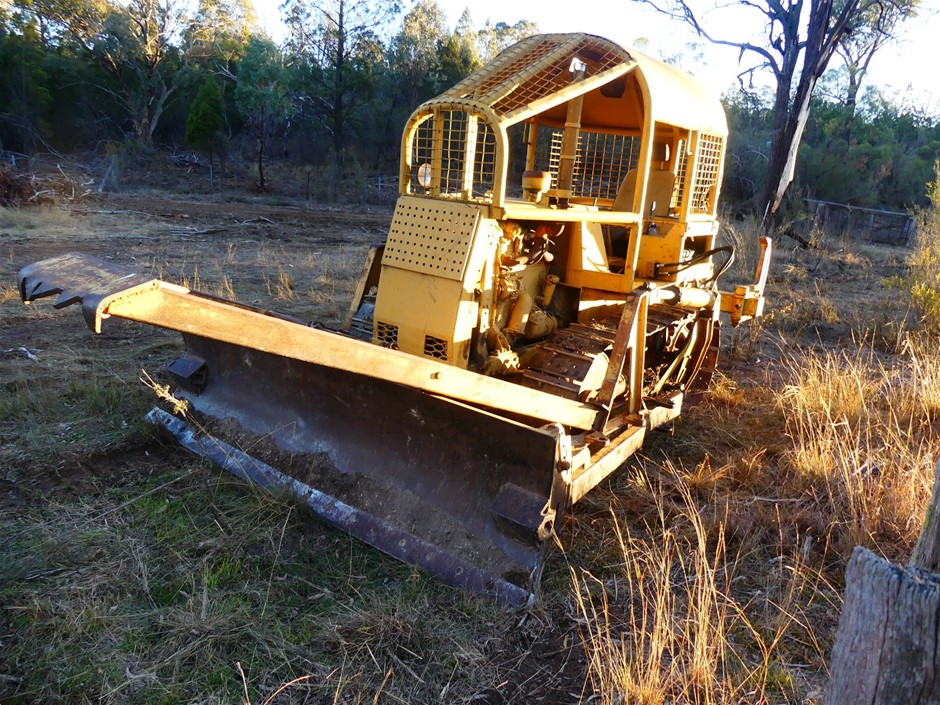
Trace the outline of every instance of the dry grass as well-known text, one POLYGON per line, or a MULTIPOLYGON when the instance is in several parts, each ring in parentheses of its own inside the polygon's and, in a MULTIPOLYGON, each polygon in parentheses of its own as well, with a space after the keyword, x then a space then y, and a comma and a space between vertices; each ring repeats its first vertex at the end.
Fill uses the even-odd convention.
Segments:
MULTIPOLYGON (((571 569, 555 558, 547 566, 540 605, 523 616, 461 594, 315 523, 290 504, 255 493, 154 438, 134 422, 151 401, 135 384, 141 364, 154 371, 176 354, 175 337, 118 327, 101 340, 45 309, 25 309, 0 289, 0 324, 14 351, 22 344, 39 353, 40 364, 15 352, 0 358, 0 468, 8 502, 0 508, 0 635, 0 698, 5 703, 376 703, 631 702, 750 703, 819 702, 839 606, 839 582, 851 548, 857 541, 904 558, 916 536, 939 446, 940 356, 929 339, 910 334, 894 290, 880 286, 903 262, 884 248, 808 252, 778 242, 765 321, 736 333, 727 367, 702 405, 689 409, 670 434, 654 433, 643 453, 575 508, 562 534, 571 569)), ((120 261, 136 260, 173 281, 307 319, 337 320, 344 312, 369 242, 359 232, 340 242, 332 222, 312 236, 305 221, 286 234, 264 222, 205 235, 206 221, 180 228, 175 206, 164 206, 174 217, 141 222, 119 215, 134 236, 117 241, 115 222, 45 215, 56 232, 77 232, 92 223, 108 236, 84 237, 120 261)), ((725 234, 744 251, 722 288, 751 279, 757 250, 754 224, 738 223, 725 234)), ((26 243, 39 243, 45 227, 17 221, 13 227, 26 243)), ((23 255, 11 250, 0 261, 9 282, 23 255)))
POLYGON ((279 268, 275 279, 265 277, 265 281, 268 293, 271 298, 278 301, 292 301, 295 297, 295 285, 292 277, 283 268, 279 268))
POLYGON ((69 209, 51 206, 44 206, 40 207, 30 207, 16 208, 0 207, 0 228, 12 230, 34 230, 52 227, 58 228, 71 226, 75 224, 75 217, 69 209))
POLYGON ((752 284, 760 253, 759 237, 761 233, 759 221, 753 216, 747 216, 739 220, 723 219, 718 237, 718 244, 722 246, 727 245, 733 246, 735 250, 735 260, 732 266, 721 281, 721 285, 724 290, 732 290, 735 284, 752 284))
POLYGON ((8 302, 19 300, 19 293, 16 286, 12 285, 0 285, 0 305, 4 304, 8 302))
POLYGON ((906 358, 882 362, 870 347, 863 346, 851 351, 814 351, 790 358, 788 368, 790 378, 779 396, 792 444, 785 452, 786 462, 798 479, 807 479, 807 487, 817 492, 818 510, 828 518, 838 536, 840 554, 857 545, 875 546, 892 553, 911 546, 919 533, 922 513, 931 491, 933 461, 940 439, 935 426, 940 377, 936 371, 940 361, 936 354, 911 344, 906 358))
MULTIPOLYGON (((588 661, 591 697, 601 703, 745 703, 820 702, 826 677, 825 665, 839 612, 842 574, 853 547, 861 543, 903 563, 914 545, 932 485, 934 461, 940 451, 940 354, 927 326, 915 333, 895 291, 880 282, 903 267, 903 255, 869 245, 805 252, 778 242, 766 317, 754 331, 732 336, 732 371, 717 375, 707 402, 688 411, 669 438, 653 439, 631 476, 614 478, 609 491, 588 499, 575 523, 576 540, 600 547, 591 552, 574 551, 571 585, 588 661)), ((730 234, 747 244, 747 223, 730 234)))
POLYGON ((7 514, 0 522, 5 569, 0 575, 6 633, 17 635, 3 644, 4 673, 16 679, 3 684, 4 702, 80 702, 84 699, 105 703, 265 702, 283 683, 301 678, 275 702, 429 702, 442 693, 467 701, 478 687, 468 673, 486 681, 489 667, 482 651, 502 629, 496 607, 461 598, 410 569, 316 525, 286 502, 258 493, 177 453, 163 454, 149 467, 153 474, 134 477, 98 496, 41 505, 7 514))
POLYGON ((342 320, 358 279, 367 246, 337 247, 300 253, 264 243, 229 240, 215 248, 219 256, 208 257, 199 262, 167 260, 160 262, 152 260, 150 266, 155 276, 175 282, 192 289, 229 299, 258 305, 305 319, 337 324, 342 320))
POLYGON ((644 475, 640 482, 657 490, 651 498, 656 511, 641 528, 623 530, 613 512, 616 562, 602 579, 585 569, 571 571, 594 698, 606 705, 629 702, 644 705, 685 702, 707 705, 715 703, 761 703, 797 696, 796 667, 786 662, 785 640, 789 632, 806 629, 804 613, 808 595, 821 589, 818 574, 805 566, 799 554, 776 556, 760 590, 749 595, 735 586, 743 579, 751 580, 752 557, 740 554, 729 558, 721 525, 711 530, 702 516, 703 507, 675 468, 668 467, 667 483, 659 484, 644 475))
POLYGON ((686 518, 690 519, 691 537, 667 520, 663 506, 649 533, 657 538, 645 542, 642 536, 625 535, 613 515, 618 547, 622 558, 621 573, 602 580, 586 570, 572 573, 578 610, 585 624, 582 636, 589 659, 589 672, 595 693, 604 705, 626 702, 655 705, 678 699, 712 703, 725 696, 734 696, 734 689, 725 694, 726 685, 718 672, 723 670, 729 606, 716 584, 725 553, 721 535, 712 551, 708 550, 706 533, 692 506, 686 518), (626 609, 624 614, 616 615, 610 601, 626 609))

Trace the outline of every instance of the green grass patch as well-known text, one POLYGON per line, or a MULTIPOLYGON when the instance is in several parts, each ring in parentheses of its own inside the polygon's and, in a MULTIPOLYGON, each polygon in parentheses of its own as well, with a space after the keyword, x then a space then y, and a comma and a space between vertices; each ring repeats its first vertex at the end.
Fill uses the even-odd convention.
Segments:
POLYGON ((131 478, 123 486, 71 505, 39 503, 1 522, 0 563, 11 567, 0 574, 0 594, 4 597, 3 632, 11 635, 0 654, 0 667, 22 679, 5 702, 72 702, 80 698, 117 703, 192 702, 207 698, 234 703, 245 696, 236 663, 244 668, 252 697, 260 702, 275 687, 301 675, 317 675, 302 692, 345 701, 368 700, 383 688, 425 699, 440 693, 456 670, 488 667, 478 644, 492 639, 501 613, 497 607, 446 588, 430 578, 314 521, 302 508, 255 491, 196 461, 187 461, 155 476, 131 478))

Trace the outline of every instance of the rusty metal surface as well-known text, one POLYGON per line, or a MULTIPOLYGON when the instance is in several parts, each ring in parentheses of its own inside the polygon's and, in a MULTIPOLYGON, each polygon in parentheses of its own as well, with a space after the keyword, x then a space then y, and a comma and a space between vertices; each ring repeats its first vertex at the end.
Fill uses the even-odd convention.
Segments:
POLYGON ((147 415, 148 420, 172 433, 184 447, 201 456, 211 460, 241 479, 267 491, 285 492, 304 504, 323 521, 360 539, 407 563, 421 566, 431 574, 447 583, 489 596, 501 603, 516 606, 529 605, 534 599, 534 594, 528 589, 483 572, 476 566, 368 513, 328 495, 288 475, 219 439, 198 431, 181 419, 159 408, 154 408, 147 415))
POLYGON ((100 301, 109 295, 154 281, 129 269, 81 253, 73 252, 28 265, 20 270, 17 277, 18 289, 24 303, 29 303, 37 299, 59 295, 53 306, 58 309, 81 302, 84 319, 90 328, 95 331, 95 319, 97 307, 100 301))
MULTIPOLYGON (((189 390, 188 395, 201 421, 220 439, 335 500, 354 508, 358 516, 375 518, 374 529, 342 527, 389 554, 421 566, 450 583, 492 594, 506 592, 502 584, 518 586, 514 599, 530 593, 541 572, 544 535, 566 499, 553 496, 557 438, 534 427, 401 384, 193 334, 184 334, 189 354, 171 367, 189 390), (525 515, 507 509, 505 497, 529 497, 525 515), (531 519, 535 506, 540 505, 538 526, 531 519)), ((144 277, 117 266, 79 254, 70 254, 25 267, 19 274, 20 292, 26 302, 58 294, 57 307, 81 302, 87 323, 96 331, 102 315, 136 318, 124 314, 125 308, 144 311, 138 319, 167 327, 182 325, 198 330, 199 320, 186 311, 203 306, 216 311, 218 301, 233 313, 246 308, 144 277), (173 318, 158 306, 175 304, 173 318)), ((296 330, 311 334, 305 325, 296 330)))
MULTIPOLYGON (((560 447, 567 439, 502 410, 487 411, 411 386, 412 376, 391 383, 374 369, 367 375, 299 354, 310 348, 294 339, 290 354, 275 344, 268 353, 237 337, 226 341, 207 337, 208 318, 198 312, 210 310, 233 319, 265 322, 289 338, 326 335, 319 347, 338 340, 360 347, 363 343, 316 331, 268 313, 165 284, 99 260, 73 253, 25 267, 18 278, 24 301, 58 294, 57 307, 81 302, 86 320, 94 331, 104 313, 183 330, 188 354, 170 366, 193 406, 197 426, 207 430, 208 455, 233 472, 250 461, 257 470, 250 482, 294 488, 318 516, 389 554, 422 567, 447 582, 517 604, 529 599, 540 575, 544 542, 564 505, 594 485, 638 447, 644 434, 631 432, 620 420, 608 451, 583 468, 576 487, 559 481, 560 447)), ((635 311, 604 321, 560 331, 544 343, 544 375, 577 391, 587 370, 607 350, 620 360, 604 376, 604 419, 623 406, 618 386, 621 368, 632 378, 629 397, 641 395, 644 350, 656 340, 664 355, 684 361, 675 383, 686 384, 702 366, 707 372, 716 350, 712 321, 681 308, 650 305, 650 325, 635 311), (683 330, 700 329, 692 351, 683 347, 683 330)))
POLYGON ((612 413, 622 373, 626 378, 626 412, 632 414, 638 412, 642 406, 643 376, 646 343, 647 315, 649 307, 649 293, 644 291, 637 290, 628 295, 617 329, 616 337, 609 356, 610 362, 602 385, 598 393, 597 401, 602 407, 603 411, 599 416, 594 429, 595 432, 603 432, 612 413))
POLYGON ((117 284, 108 264, 80 255, 78 260, 60 267, 58 258, 27 267, 20 275, 20 287, 27 299, 63 292, 59 305, 80 301, 87 324, 96 332, 100 332, 103 320, 110 318, 121 318, 206 337, 257 350, 276 352, 279 356, 340 369, 377 380, 393 379, 402 385, 489 409, 500 415, 510 415, 539 424, 558 422, 579 429, 592 428, 598 412, 592 406, 475 373, 426 357, 393 350, 382 350, 371 344, 334 332, 325 331, 288 317, 254 307, 232 302, 155 279, 141 279, 120 269, 117 284))
POLYGON ((490 588, 468 580, 465 563, 481 574, 531 592, 541 572, 543 547, 538 537, 543 523, 551 522, 566 498, 551 498, 557 440, 547 432, 397 384, 186 334, 188 353, 205 361, 207 383, 202 394, 186 394, 211 434, 306 484, 434 548, 424 557, 386 531, 371 532, 359 537, 388 554, 419 565, 452 584, 490 593, 490 588), (505 496, 529 497, 527 517, 533 517, 531 507, 538 504, 546 511, 538 525, 528 519, 507 521, 505 496))

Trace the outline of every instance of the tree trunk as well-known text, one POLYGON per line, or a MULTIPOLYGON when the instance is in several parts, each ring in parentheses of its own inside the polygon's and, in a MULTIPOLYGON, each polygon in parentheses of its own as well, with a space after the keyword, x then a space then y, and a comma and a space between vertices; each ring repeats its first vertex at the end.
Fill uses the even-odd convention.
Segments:
POLYGON ((929 571, 933 573, 940 573, 940 462, 939 460, 935 470, 935 479, 933 493, 919 538, 912 555, 910 562, 911 566, 929 571))
POLYGON ((938 621, 940 617, 940 577, 916 568, 894 566, 865 548, 856 547, 847 569, 845 599, 830 663, 831 676, 825 699, 826 705, 926 705, 940 702, 940 645, 938 641, 938 621))
POLYGON ((334 156, 334 165, 336 173, 336 180, 332 186, 337 187, 343 176, 345 165, 346 118, 345 97, 347 86, 347 73, 349 58, 347 54, 346 33, 345 0, 340 0, 337 31, 337 45, 334 65, 335 79, 333 101, 333 127, 332 131, 334 156))
POLYGON ((150 128, 150 122, 148 113, 145 106, 133 119, 135 135, 138 142, 144 145, 150 145, 152 132, 150 128))
POLYGON ((810 110, 810 104, 815 86, 815 78, 809 80, 804 76, 801 80, 793 103, 787 116, 786 124, 779 137, 779 141, 774 143, 768 170, 768 196, 765 214, 765 222, 776 224, 777 215, 785 194, 794 177, 797 154, 810 110))
POLYGON ((176 87, 168 88, 161 82, 160 90, 149 96, 148 101, 149 108, 148 129, 149 133, 148 138, 152 143, 153 135, 166 107, 167 101, 174 91, 176 87))
POLYGON ((265 134, 265 106, 262 105, 259 121, 258 138, 258 185, 260 190, 265 191, 267 186, 264 174, 263 162, 264 158, 265 134))
MULTIPOLYGON (((786 116, 786 125, 782 131, 776 131, 776 118, 768 170, 768 180, 764 192, 764 223, 776 224, 778 220, 777 214, 785 193, 793 178, 797 154, 810 109, 810 105, 817 82, 824 72, 839 40, 845 33, 859 5, 859 0, 845 0, 840 10, 835 14, 832 0, 810 0, 810 9, 805 32, 805 40, 791 45, 777 76, 777 90, 778 104, 781 93, 781 84, 786 78, 788 90, 796 69, 796 59, 802 50, 802 64, 794 97, 786 116)), ((793 14, 786 14, 785 18, 792 22, 796 17, 798 23, 800 14, 798 10, 793 14)), ((789 37, 797 37, 791 25, 789 37)), ((791 7, 799 8, 803 3, 797 3, 791 7)))

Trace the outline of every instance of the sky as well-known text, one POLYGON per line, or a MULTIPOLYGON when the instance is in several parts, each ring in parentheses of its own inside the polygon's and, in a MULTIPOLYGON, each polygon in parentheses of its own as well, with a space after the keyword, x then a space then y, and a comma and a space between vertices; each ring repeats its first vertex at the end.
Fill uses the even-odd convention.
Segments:
MULTIPOLYGON (((628 47, 640 44, 641 51, 659 58, 685 54, 681 69, 692 72, 719 94, 737 85, 736 75, 745 67, 738 63, 738 50, 711 45, 700 39, 682 22, 667 19, 646 6, 627 0, 500 0, 437 0, 453 27, 465 8, 469 6, 474 25, 480 27, 488 20, 513 24, 522 18, 534 21, 541 32, 563 32, 582 31, 602 36, 628 47)), ((940 64, 935 57, 940 30, 940 0, 921 0, 918 16, 901 26, 898 41, 883 48, 873 61, 866 80, 898 103, 906 103, 934 114, 940 113, 940 64)), ((260 25, 276 40, 284 36, 278 6, 282 0, 254 0, 260 25)), ((741 15, 716 15, 703 17, 703 22, 727 26, 723 34, 714 29, 716 35, 738 40, 746 37, 744 27, 750 18, 741 15)), ((405 12, 413 5, 414 0, 405 0, 405 12)), ((751 22, 751 26, 760 31, 762 25, 751 22)))

